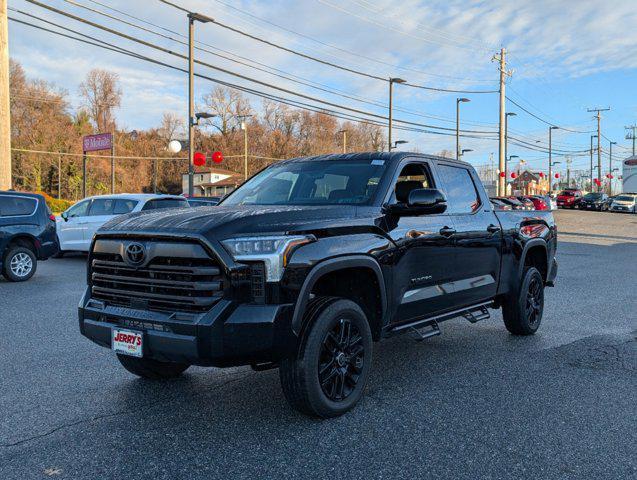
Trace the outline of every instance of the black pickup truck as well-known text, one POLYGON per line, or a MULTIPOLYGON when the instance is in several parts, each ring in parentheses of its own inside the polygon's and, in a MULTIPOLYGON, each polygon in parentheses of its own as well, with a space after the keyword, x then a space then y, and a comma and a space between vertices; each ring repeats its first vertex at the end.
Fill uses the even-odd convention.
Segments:
POLYGON ((141 377, 162 379, 177 376, 191 365, 224 367, 250 364, 256 371, 278 367, 284 393, 291 406, 310 415, 329 417, 345 413, 361 399, 371 366, 373 341, 409 331, 417 340, 439 334, 441 321, 461 316, 473 323, 489 317, 489 308, 502 308, 506 328, 515 335, 535 334, 542 319, 545 286, 552 286, 556 276, 556 227, 550 211, 495 211, 474 169, 467 163, 413 153, 369 153, 320 156, 279 162, 261 171, 216 206, 125 215, 111 221, 96 233, 88 258, 88 287, 79 306, 80 333, 102 346, 113 349, 124 368, 141 377))

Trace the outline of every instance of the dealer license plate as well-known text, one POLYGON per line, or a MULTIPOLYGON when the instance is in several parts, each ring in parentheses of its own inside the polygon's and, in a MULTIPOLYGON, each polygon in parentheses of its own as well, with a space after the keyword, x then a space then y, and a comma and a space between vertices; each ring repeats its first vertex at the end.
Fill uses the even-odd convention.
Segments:
POLYGON ((130 356, 141 357, 143 356, 143 333, 126 330, 114 329, 112 331, 112 350, 118 353, 122 353, 130 356))

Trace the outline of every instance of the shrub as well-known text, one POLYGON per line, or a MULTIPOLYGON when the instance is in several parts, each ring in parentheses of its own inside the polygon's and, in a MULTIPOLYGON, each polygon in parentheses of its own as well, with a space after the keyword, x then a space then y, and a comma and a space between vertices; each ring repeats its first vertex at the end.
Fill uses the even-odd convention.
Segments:
POLYGON ((76 202, 70 200, 62 199, 57 199, 52 197, 45 192, 38 191, 40 192, 36 192, 44 197, 47 204, 51 210, 54 214, 58 214, 64 211, 76 202))

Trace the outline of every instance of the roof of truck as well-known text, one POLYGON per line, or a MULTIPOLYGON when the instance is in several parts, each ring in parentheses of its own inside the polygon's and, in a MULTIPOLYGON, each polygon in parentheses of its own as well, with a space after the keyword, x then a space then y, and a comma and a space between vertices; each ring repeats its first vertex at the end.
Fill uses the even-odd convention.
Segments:
POLYGON ((472 166, 467 162, 461 161, 456 159, 427 154, 401 151, 402 152, 375 152, 330 154, 324 155, 304 157, 299 157, 287 160, 286 162, 324 161, 339 161, 349 160, 360 161, 383 160, 387 162, 396 162, 408 157, 414 157, 418 158, 439 160, 454 163, 465 166, 472 166))

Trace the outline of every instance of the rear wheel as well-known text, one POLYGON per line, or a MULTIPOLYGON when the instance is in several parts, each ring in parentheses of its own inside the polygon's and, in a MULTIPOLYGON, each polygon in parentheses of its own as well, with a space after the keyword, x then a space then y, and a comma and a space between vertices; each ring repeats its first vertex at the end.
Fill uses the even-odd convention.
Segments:
POLYGON ((190 366, 187 364, 163 362, 146 358, 139 358, 121 354, 117 354, 117 358, 125 369, 134 374, 142 378, 159 380, 160 379, 168 379, 175 378, 182 374, 190 366))
POLYGON ((10 247, 4 258, 2 269, 2 273, 7 280, 14 282, 26 281, 32 277, 36 271, 37 267, 37 259, 34 252, 30 248, 19 246, 10 247))
POLYGON ((301 336, 299 348, 295 355, 282 361, 279 370, 282 387, 286 398, 292 407, 305 414, 325 418, 341 415, 355 406, 362 396, 371 366, 372 352, 372 337, 368 321, 362 309, 354 302, 344 299, 322 297, 313 300, 307 307, 304 332, 301 336))
POLYGON ((544 304, 544 284, 542 276, 538 270, 534 267, 529 267, 524 270, 518 290, 516 294, 510 294, 504 302, 502 312, 506 328, 512 333, 516 335, 530 335, 535 333, 541 324, 544 304))

